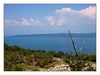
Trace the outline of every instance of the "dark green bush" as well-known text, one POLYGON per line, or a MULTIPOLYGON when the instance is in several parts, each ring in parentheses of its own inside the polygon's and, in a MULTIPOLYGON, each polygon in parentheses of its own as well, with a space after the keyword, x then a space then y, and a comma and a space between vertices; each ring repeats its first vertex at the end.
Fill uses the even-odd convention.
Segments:
POLYGON ((29 65, 32 63, 33 63, 33 56, 31 55, 27 55, 25 58, 26 63, 25 61, 25 63, 29 65))
POLYGON ((96 62, 96 55, 90 55, 89 57, 89 61, 96 62))
POLYGON ((57 52, 50 50, 52 51, 47 52, 54 57, 55 57, 56 53, 57 52))
POLYGON ((86 62, 84 60, 81 64, 78 64, 77 68, 78 66, 78 71, 81 71, 83 67, 85 67, 86 62))
POLYGON ((4 71, 11 71, 12 67, 12 63, 6 60, 4 62, 4 71))
POLYGON ((14 71, 23 71, 23 67, 19 64, 15 65, 12 69, 14 71))
POLYGON ((31 71, 40 71, 36 68, 35 68, 31 71))
POLYGON ((36 65, 39 65, 40 67, 44 67, 44 65, 46 65, 53 61, 53 56, 47 53, 39 52, 34 55, 35 62, 36 60, 36 65))

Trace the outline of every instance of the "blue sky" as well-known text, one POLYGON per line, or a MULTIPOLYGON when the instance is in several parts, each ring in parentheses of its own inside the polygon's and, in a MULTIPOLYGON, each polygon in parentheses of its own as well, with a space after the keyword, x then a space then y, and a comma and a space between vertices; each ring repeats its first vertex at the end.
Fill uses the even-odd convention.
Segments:
POLYGON ((96 30, 96 5, 94 4, 4 4, 4 34, 7 35, 11 35, 28 34, 37 34, 54 33, 67 33, 69 29, 72 33, 86 33, 95 32, 96 30))

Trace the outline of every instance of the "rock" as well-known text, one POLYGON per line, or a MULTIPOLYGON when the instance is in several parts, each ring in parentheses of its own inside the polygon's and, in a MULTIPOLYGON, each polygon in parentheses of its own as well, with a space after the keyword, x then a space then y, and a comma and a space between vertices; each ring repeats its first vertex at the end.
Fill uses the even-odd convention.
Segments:
POLYGON ((62 64, 61 65, 53 67, 51 67, 48 69, 47 70, 43 69, 40 71, 71 71, 70 67, 68 66, 70 65, 62 64))
MULTIPOLYGON (((90 66, 93 67, 94 70, 96 70, 96 63, 92 62, 89 62, 90 66)), ((87 62, 85 65, 87 67, 83 67, 82 70, 82 71, 86 71, 89 67, 87 62)))

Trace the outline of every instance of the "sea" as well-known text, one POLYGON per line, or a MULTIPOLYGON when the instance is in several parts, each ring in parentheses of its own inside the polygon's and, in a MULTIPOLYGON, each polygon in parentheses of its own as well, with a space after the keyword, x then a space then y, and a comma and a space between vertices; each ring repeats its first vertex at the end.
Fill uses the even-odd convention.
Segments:
MULTIPOLYGON (((22 37, 19 36, 15 37, 17 36, 13 37, 8 35, 5 35, 4 38, 4 42, 11 46, 16 45, 23 48, 28 49, 35 50, 39 50, 52 51, 50 50, 58 52, 61 51, 65 53, 70 53, 70 51, 68 47, 69 46, 72 50, 74 50, 73 47, 72 42, 69 36, 59 37, 61 36, 55 37, 51 36, 53 37, 48 36, 47 38, 47 36, 41 37, 42 35, 37 37, 36 35, 36 37, 32 35, 32 37, 24 37, 26 36, 22 37), (68 46, 66 44, 64 41, 66 41, 68 45, 68 46)), ((79 34, 77 38, 77 36, 75 37, 73 37, 75 44, 78 50, 80 50, 81 47, 83 46, 83 47, 82 52, 84 54, 96 54, 96 35, 95 37, 93 33, 93 36, 89 36, 91 37, 87 36, 86 37, 84 36, 79 36, 79 34), (83 45, 83 41, 84 43, 84 47, 83 45)), ((75 33, 74 35, 76 35, 75 33)))

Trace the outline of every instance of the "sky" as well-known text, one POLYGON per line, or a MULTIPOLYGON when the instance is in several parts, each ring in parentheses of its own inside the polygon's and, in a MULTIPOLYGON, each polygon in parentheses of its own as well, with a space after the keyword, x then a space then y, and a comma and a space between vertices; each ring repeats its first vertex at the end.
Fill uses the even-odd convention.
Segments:
POLYGON ((69 29, 71 33, 87 33, 96 32, 96 4, 4 4, 4 35, 13 35, 30 34, 39 34, 56 33, 68 33, 68 31, 69 29))

